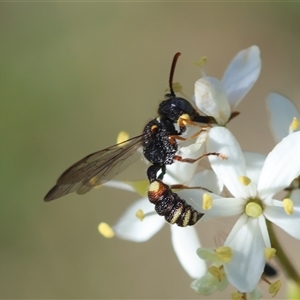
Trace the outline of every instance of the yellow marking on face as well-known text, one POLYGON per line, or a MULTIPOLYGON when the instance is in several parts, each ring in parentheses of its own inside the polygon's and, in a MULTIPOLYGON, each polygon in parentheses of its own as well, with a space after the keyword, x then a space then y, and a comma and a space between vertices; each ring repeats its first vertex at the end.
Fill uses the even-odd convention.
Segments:
POLYGON ((189 115, 187 114, 182 114, 179 118, 177 122, 178 125, 184 124, 185 126, 188 122, 185 121, 190 121, 191 119, 189 115))

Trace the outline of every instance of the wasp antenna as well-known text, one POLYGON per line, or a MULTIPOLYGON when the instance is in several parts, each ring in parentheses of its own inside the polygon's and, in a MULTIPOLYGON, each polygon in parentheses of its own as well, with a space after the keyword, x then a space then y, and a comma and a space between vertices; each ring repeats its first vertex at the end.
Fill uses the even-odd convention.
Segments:
POLYGON ((173 89, 173 78, 176 65, 178 59, 181 54, 182 53, 178 52, 174 55, 173 59, 170 72, 169 81, 169 86, 171 95, 174 97, 176 96, 173 89))

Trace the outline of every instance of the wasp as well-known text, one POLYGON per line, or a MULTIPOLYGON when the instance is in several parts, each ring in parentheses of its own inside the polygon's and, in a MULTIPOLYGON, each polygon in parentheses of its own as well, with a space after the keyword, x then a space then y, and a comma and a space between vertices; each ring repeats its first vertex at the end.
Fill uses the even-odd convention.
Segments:
POLYGON ((189 205, 175 193, 171 189, 171 188, 162 182, 166 170, 166 166, 178 161, 192 163, 207 155, 215 155, 222 156, 218 153, 206 153, 195 159, 183 158, 177 155, 178 145, 177 140, 186 140, 181 136, 186 130, 186 125, 197 125, 197 123, 211 124, 215 122, 211 116, 201 116, 185 98, 177 97, 173 89, 173 77, 177 59, 181 55, 178 51, 174 56, 171 67, 169 78, 169 83, 170 93, 165 95, 166 99, 159 104, 158 113, 158 117, 152 120, 145 126, 142 134, 123 142, 91 154, 85 157, 67 169, 58 179, 55 186, 48 192, 44 199, 47 202, 56 199, 73 192, 80 194, 84 194, 88 192, 93 188, 102 184, 110 180, 124 169, 130 164, 130 160, 142 145, 143 151, 143 155, 151 164, 147 171, 147 175, 150 184, 148 193, 149 201, 155 204, 155 208, 159 215, 163 215, 168 222, 172 224, 175 223, 180 226, 194 225, 203 215, 189 205), (174 125, 177 124, 178 130, 174 125))

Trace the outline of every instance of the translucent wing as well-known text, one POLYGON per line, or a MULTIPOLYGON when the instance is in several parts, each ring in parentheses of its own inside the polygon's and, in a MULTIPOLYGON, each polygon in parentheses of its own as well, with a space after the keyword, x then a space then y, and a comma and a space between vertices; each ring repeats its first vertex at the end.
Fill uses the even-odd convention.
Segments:
POLYGON ((65 195, 76 191, 79 194, 85 194, 93 188, 110 180, 133 162, 138 156, 134 155, 143 142, 143 134, 126 141, 91 154, 80 160, 65 171, 58 179, 56 184, 47 194, 44 199, 47 202, 61 197, 65 195))

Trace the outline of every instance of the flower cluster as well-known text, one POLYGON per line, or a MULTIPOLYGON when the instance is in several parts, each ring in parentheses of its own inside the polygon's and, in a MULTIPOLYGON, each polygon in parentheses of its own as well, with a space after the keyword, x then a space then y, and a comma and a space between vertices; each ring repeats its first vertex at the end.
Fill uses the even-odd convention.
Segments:
MULTIPOLYGON (((195 279, 190 286, 200 294, 209 295, 216 291, 223 291, 229 283, 238 291, 232 294, 232 299, 259 299, 262 295, 258 287, 259 280, 263 280, 270 285, 270 293, 275 296, 281 285, 280 280, 270 283, 264 274, 266 264, 273 258, 284 256, 273 229, 273 223, 294 238, 300 241, 300 176, 300 131, 298 131, 300 116, 296 108, 287 98, 272 92, 267 99, 272 132, 277 143, 273 150, 266 156, 257 153, 243 152, 234 135, 226 128, 226 124, 237 115, 236 108, 258 79, 261 68, 260 51, 256 45, 239 52, 230 63, 221 80, 208 76, 202 70, 202 77, 196 81, 194 98, 196 107, 204 114, 214 118, 215 123, 199 133, 188 145, 181 143, 177 155, 194 159, 205 153, 220 153, 224 159, 211 155, 203 164, 200 160, 194 163, 175 162, 167 167, 164 183, 168 185, 182 185, 192 188, 180 189, 177 194, 204 215, 196 225, 182 228, 175 225, 169 226, 164 219, 157 215, 152 204, 148 200, 146 194, 148 182, 126 182, 110 181, 104 185, 139 193, 142 197, 129 207, 114 226, 110 227, 104 223, 99 224, 99 231, 108 238, 114 235, 120 238, 136 242, 146 242, 166 224, 170 227, 172 244, 179 261, 188 274, 195 279), (237 221, 221 245, 215 245, 211 248, 202 248, 196 229, 200 222, 237 215, 237 221), (277 195, 281 192, 285 192, 283 197, 277 195), (206 189, 195 188, 200 186, 206 189), (206 266, 206 260, 210 265, 206 266)), ((287 260, 282 265, 290 279, 299 285, 300 279, 296 272, 291 272, 287 260)))

